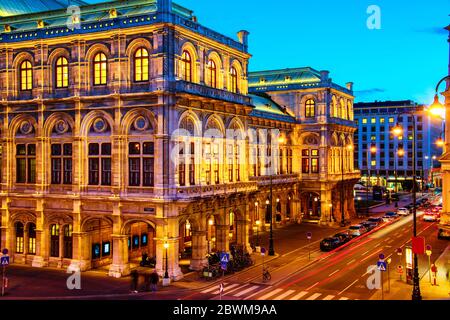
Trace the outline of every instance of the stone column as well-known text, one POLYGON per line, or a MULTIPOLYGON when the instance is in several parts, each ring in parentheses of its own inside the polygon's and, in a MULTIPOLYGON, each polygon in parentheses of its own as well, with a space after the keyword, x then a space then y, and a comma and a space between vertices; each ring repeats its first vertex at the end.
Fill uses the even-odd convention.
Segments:
POLYGON ((43 201, 37 201, 36 210, 36 254, 33 258, 32 265, 34 267, 45 267, 48 265, 49 253, 49 242, 50 244, 48 226, 46 226, 45 221, 45 217, 43 207, 43 201))
POLYGON ((10 213, 9 209, 10 203, 11 202, 9 198, 3 198, 2 200, 1 215, 0 217, 1 221, 1 249, 6 248, 10 250, 12 249, 11 245, 12 241, 12 231, 10 227, 10 213))
POLYGON ((117 278, 128 275, 130 272, 130 268, 128 256, 128 235, 122 235, 123 219, 121 213, 121 208, 122 208, 120 203, 115 203, 113 209, 113 219, 112 250, 112 263, 109 269, 109 276, 117 278))
POLYGON ((245 213, 243 218, 236 221, 237 225, 237 242, 239 245, 243 245, 244 250, 250 253, 253 251, 250 244, 249 239, 249 234, 251 226, 249 216, 249 205, 245 205, 245 213))
POLYGON ((76 270, 85 271, 91 269, 91 262, 90 255, 91 245, 89 241, 89 235, 87 232, 83 232, 81 224, 81 201, 76 200, 78 201, 74 201, 73 218, 72 246, 72 260, 69 268, 72 270, 76 270))
POLYGON ((228 237, 229 229, 229 225, 216 225, 216 248, 218 252, 229 252, 229 235, 228 237))
POLYGON ((175 281, 183 279, 183 274, 179 266, 179 228, 178 219, 174 218, 168 218, 165 226, 159 225, 156 226, 156 265, 155 269, 160 276, 164 278, 167 263, 168 274, 170 279, 175 281), (167 251, 167 262, 166 259, 166 249, 163 245, 167 242, 168 246, 167 251))
POLYGON ((192 230, 192 257, 190 265, 190 270, 200 270, 209 263, 206 257, 207 253, 207 248, 206 231, 202 230, 192 230))

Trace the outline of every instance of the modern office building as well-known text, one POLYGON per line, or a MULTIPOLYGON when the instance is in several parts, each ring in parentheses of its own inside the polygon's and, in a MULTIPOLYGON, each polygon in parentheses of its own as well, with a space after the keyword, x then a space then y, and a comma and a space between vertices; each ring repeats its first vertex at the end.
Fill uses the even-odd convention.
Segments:
POLYGON ((424 110, 424 106, 409 100, 403 101, 367 102, 355 103, 354 107, 355 119, 358 127, 355 137, 355 159, 362 173, 362 180, 365 184, 370 175, 369 186, 378 185, 394 190, 396 175, 398 190, 411 189, 412 185, 413 169, 412 157, 413 153, 413 119, 411 114, 414 114, 416 121, 416 152, 415 156, 416 164, 416 181, 421 185, 429 179, 433 158, 442 153, 442 148, 436 145, 436 141, 442 134, 442 121, 431 117, 424 110), (404 128, 403 135, 398 137, 393 135, 392 128, 398 124, 404 128))

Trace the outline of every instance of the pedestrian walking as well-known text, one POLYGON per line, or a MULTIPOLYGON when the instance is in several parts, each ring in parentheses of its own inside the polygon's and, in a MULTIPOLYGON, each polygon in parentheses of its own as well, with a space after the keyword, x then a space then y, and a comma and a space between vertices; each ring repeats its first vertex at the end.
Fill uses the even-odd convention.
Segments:
POLYGON ((437 274, 438 270, 435 264, 433 263, 431 267, 431 271, 433 275, 433 285, 437 286, 437 274))
POLYGON ((131 292, 134 293, 138 293, 137 289, 138 287, 138 281, 139 275, 137 270, 135 269, 133 270, 132 270, 130 275, 131 279, 131 292))
POLYGON ((155 270, 150 276, 151 291, 154 292, 158 291, 157 290, 157 286, 159 282, 159 276, 157 272, 155 270))

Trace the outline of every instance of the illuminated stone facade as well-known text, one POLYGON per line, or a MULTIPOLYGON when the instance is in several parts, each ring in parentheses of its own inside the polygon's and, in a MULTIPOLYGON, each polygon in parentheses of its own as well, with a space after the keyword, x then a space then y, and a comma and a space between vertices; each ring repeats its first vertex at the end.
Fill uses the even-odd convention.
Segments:
MULTIPOLYGON (((156 258, 156 270, 162 275, 167 267, 170 279, 182 279, 179 258, 189 257, 191 269, 198 270, 207 263, 207 251, 229 251, 232 243, 252 251, 249 239, 258 220, 264 228, 271 218, 276 227, 301 219, 299 187, 303 179, 315 191, 328 187, 327 182, 339 183, 338 160, 334 157, 332 169, 325 165, 329 156, 326 139, 334 141, 333 152, 337 152, 341 136, 350 141, 352 128, 337 120, 327 125, 308 124, 269 98, 248 94, 248 72, 247 31, 239 31, 238 42, 200 25, 190 11, 167 0, 149 1, 134 0, 104 3, 81 7, 80 16, 67 14, 65 10, 0 19, 1 173, 1 246, 10 250, 12 262, 36 266, 78 267, 82 270, 106 266, 113 277, 125 275, 139 262, 142 252, 156 258), (301 175, 301 144, 306 140, 320 147, 320 174, 301 175), (272 218, 266 212, 271 182, 273 188, 272 218), (327 131, 332 125, 337 134, 327 131)), ((311 93, 317 100, 318 113, 323 114, 328 107, 323 101, 331 96, 321 93, 311 93)), ((320 193, 321 202, 331 200, 330 192, 320 193)), ((346 99, 351 101, 351 93, 346 93, 346 99)))

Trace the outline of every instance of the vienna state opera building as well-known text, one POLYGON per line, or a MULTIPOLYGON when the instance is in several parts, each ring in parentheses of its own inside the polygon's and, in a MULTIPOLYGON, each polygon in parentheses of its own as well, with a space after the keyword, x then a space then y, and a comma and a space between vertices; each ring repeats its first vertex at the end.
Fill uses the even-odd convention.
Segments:
POLYGON ((319 71, 309 67, 255 72, 249 72, 248 31, 238 31, 236 41, 201 25, 191 11, 168 0, 131 0, 91 4, 81 1, 70 1, 75 7, 61 7, 62 1, 29 2, 30 8, 14 8, 15 1, 0 4, 0 99, 1 248, 8 248, 12 263, 41 267, 78 268, 83 271, 103 267, 114 277, 128 275, 144 253, 156 258, 156 270, 164 275, 166 263, 171 281, 183 278, 180 260, 187 258, 190 270, 200 270, 207 262, 206 253, 229 251, 234 244, 251 253, 253 233, 294 223, 335 224, 354 215, 353 187, 361 174, 354 166, 353 137, 354 131, 352 82, 342 86, 333 83, 328 71, 319 71))

